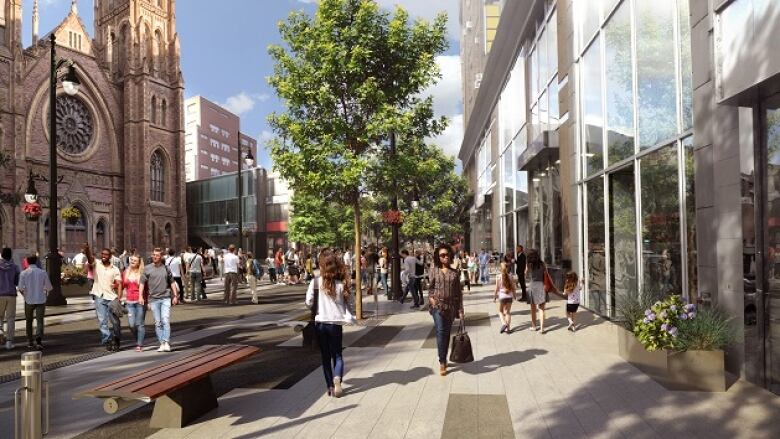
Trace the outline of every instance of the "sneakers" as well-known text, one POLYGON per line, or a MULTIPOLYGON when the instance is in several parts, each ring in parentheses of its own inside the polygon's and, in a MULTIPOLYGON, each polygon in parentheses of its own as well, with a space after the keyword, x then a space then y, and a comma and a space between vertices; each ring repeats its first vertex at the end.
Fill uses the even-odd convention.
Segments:
POLYGON ((136 352, 142 352, 142 348, 139 344, 139 346, 136 346, 135 351, 136 352))
POLYGON ((164 348, 164 352, 171 352, 172 350, 170 345, 169 342, 164 342, 163 344, 164 348))
POLYGON ((158 352, 165 352, 165 344, 163 341, 158 348, 157 351, 158 352))
POLYGON ((333 382, 334 380, 334 386, 333 395, 338 398, 342 396, 343 394, 343 389, 341 383, 341 377, 334 377, 333 382))

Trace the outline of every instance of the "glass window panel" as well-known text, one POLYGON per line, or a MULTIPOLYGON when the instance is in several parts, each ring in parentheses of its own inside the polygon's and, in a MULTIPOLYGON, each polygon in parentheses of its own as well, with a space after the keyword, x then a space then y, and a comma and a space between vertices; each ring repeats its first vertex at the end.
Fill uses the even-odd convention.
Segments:
POLYGON ((560 188, 559 174, 557 166, 548 166, 546 169, 546 176, 542 178, 544 191, 543 196, 544 236, 543 258, 546 263, 555 265, 560 262, 562 255, 561 199, 560 188))
POLYGON ((514 232, 515 228, 514 223, 514 214, 510 213, 504 217, 504 225, 505 235, 504 252, 511 253, 515 247, 514 240, 514 232))
POLYGON ((585 169, 587 176, 603 169, 603 125, 602 102, 600 47, 598 38, 588 49, 583 57, 582 91, 583 108, 585 125, 584 129, 585 147, 585 169))
POLYGON ((693 123, 692 104, 693 97, 692 82, 691 34, 689 4, 688 1, 678 1, 678 5, 680 29, 680 54, 681 86, 682 116, 683 130, 691 129, 693 123))
POLYGON ((511 74, 511 79, 515 85, 513 89, 513 96, 516 96, 517 102, 512 98, 511 105, 514 110, 515 132, 521 128, 526 123, 526 114, 527 108, 525 92, 525 58, 521 57, 518 57, 511 74))
POLYGON ((537 51, 535 48, 531 53, 530 60, 531 58, 530 69, 531 80, 530 83, 530 103, 534 102, 538 94, 539 87, 538 84, 539 84, 538 57, 537 51))
POLYGON ((600 18, 599 8, 593 0, 578 0, 577 2, 578 10, 575 15, 578 21, 578 26, 580 37, 580 47, 584 47, 593 36, 599 26, 600 18))
POLYGON ((677 151, 675 145, 670 145, 641 158, 641 195, 642 217, 642 261, 644 269, 642 291, 662 296, 681 293, 680 222, 677 151))
POLYGON ((502 158, 503 166, 504 201, 504 208, 503 212, 506 213, 510 212, 514 210, 514 188, 515 176, 513 168, 513 160, 512 147, 510 145, 503 154, 502 158))
POLYGON ((698 300, 698 289, 697 284, 698 280, 697 265, 696 224, 695 189, 695 178, 694 155, 693 140, 691 135, 682 140, 685 164, 686 220, 686 233, 688 280, 688 292, 691 303, 696 303, 698 300))
POLYGON ((674 46, 674 17, 676 13, 675 0, 636 0, 637 10, 637 46, 638 108, 639 113, 638 122, 639 138, 641 148, 649 148, 677 134, 677 111, 676 100, 674 46))
POLYGON ((624 2, 615 13, 605 27, 605 65, 608 161, 610 165, 634 155, 634 144, 633 75, 631 59, 631 31, 630 6, 628 2, 624 2))
POLYGON ((548 71, 550 76, 554 76, 558 70, 557 32, 557 11, 555 11, 548 22, 547 32, 546 32, 548 40, 547 49, 548 47, 548 71))
POLYGON ((559 86, 557 78, 555 78, 550 84, 548 88, 549 104, 548 118, 549 128, 552 131, 556 130, 558 126, 558 120, 560 116, 559 98, 558 96, 559 86))
POLYGON ((531 239, 532 243, 532 247, 541 251, 541 247, 542 241, 541 237, 542 231, 542 178, 536 174, 533 174, 534 176, 532 180, 533 184, 533 195, 531 208, 532 220, 532 235, 531 239))
POLYGON ((531 110, 531 120, 530 129, 529 142, 534 142, 538 136, 540 132, 540 127, 538 106, 534 105, 531 110))
POLYGON ((548 60, 548 48, 547 33, 544 29, 539 37, 537 45, 539 72, 539 89, 541 90, 545 88, 549 79, 548 60))
POLYGON ((605 251, 604 182, 601 176, 586 183, 587 220, 587 279, 588 301, 589 307, 601 315, 606 315, 607 308, 606 301, 606 264, 605 251))
POLYGON ((546 90, 540 95, 539 101, 539 129, 540 134, 546 132, 548 129, 549 118, 548 109, 548 97, 546 90))
POLYGON ((635 189, 633 165, 609 174, 609 184, 610 244, 611 292, 610 297, 612 306, 609 314, 614 317, 619 309, 626 304, 628 299, 637 296, 636 232, 635 189))

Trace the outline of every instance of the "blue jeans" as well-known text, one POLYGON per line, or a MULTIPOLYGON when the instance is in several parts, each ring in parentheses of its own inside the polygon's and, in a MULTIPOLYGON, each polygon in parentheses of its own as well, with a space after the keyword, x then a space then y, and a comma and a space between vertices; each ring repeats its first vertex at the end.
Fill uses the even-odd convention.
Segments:
POLYGON ((489 276, 488 265, 482 265, 481 263, 480 268, 480 283, 485 284, 489 283, 490 276, 489 278, 489 276))
POLYGON ((387 276, 388 273, 381 273, 380 271, 380 283, 383 287, 383 292, 384 290, 385 294, 389 295, 387 276))
POLYGON ((146 311, 145 306, 137 303, 129 303, 126 305, 128 312, 128 324, 131 332, 136 339, 137 346, 142 346, 145 335, 145 315, 146 311))
POLYGON ((449 348, 451 328, 452 328, 453 320, 443 315, 441 311, 437 309, 433 309, 431 312, 434 322, 436 332, 436 336, 439 364, 446 364, 447 360, 447 353, 449 348))
POLYGON ((150 301, 150 306, 154 315, 155 325, 155 330, 157 338, 160 343, 169 342, 170 338, 170 320, 171 298, 166 298, 164 299, 150 301))
POLYGON ((99 325, 99 330, 101 334, 101 343, 106 344, 114 341, 118 342, 120 340, 121 330, 121 323, 118 317, 110 311, 109 306, 110 300, 105 299, 93 296, 96 313, 99 325), (111 329, 109 329, 109 321, 111 325, 111 329))
POLYGON ((416 282, 420 281, 413 276, 409 276, 405 290, 401 299, 401 302, 405 301, 405 300, 410 291, 413 299, 413 305, 421 305, 422 301, 422 298, 418 297, 416 282))
POLYGON ((315 328, 321 353, 323 371, 327 387, 330 388, 334 386, 333 381, 334 376, 339 377, 344 377, 344 364, 342 356, 342 337, 343 331, 341 325, 322 323, 316 323, 315 328))

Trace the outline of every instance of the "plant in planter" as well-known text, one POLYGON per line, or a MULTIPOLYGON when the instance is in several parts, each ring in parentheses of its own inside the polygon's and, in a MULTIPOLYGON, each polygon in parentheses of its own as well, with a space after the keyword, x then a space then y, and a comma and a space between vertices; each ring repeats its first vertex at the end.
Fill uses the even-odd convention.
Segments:
POLYGON ((61 215, 62 219, 71 224, 75 224, 81 217, 81 213, 79 209, 71 206, 61 210, 61 215))
POLYGON ((84 285, 87 280, 87 275, 86 271, 83 267, 79 267, 73 264, 67 264, 62 266, 61 273, 61 280, 63 285, 84 285))
POLYGON ((22 209, 24 213, 26 218, 31 221, 37 221, 42 214, 42 210, 40 204, 36 202, 31 203, 26 203, 22 209))
POLYGON ((654 303, 637 316, 635 306, 622 310, 630 314, 622 316, 628 321, 633 323, 630 330, 619 330, 619 354, 626 360, 669 389, 711 391, 725 391, 724 355, 722 349, 735 338, 733 332, 729 326, 726 314, 716 308, 698 310, 694 304, 687 304, 678 296, 670 296, 654 303))

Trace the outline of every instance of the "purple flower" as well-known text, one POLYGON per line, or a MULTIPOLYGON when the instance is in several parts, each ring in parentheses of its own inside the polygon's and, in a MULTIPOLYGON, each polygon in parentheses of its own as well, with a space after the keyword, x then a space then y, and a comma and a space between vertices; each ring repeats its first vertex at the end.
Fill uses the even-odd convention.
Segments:
POLYGON ((672 305, 671 304, 670 309, 672 312, 676 312, 677 311, 677 307, 676 305, 672 305))
POLYGON ((678 329, 677 328, 673 326, 668 331, 671 336, 676 337, 678 333, 678 329))
POLYGON ((646 316, 643 320, 644 325, 645 324, 648 324, 650 322, 646 316))
POLYGON ((652 312, 646 316, 649 321, 654 321, 656 318, 656 314, 652 312))
POLYGON ((695 305, 693 304, 689 304, 685 305, 684 309, 686 312, 690 312, 695 310, 695 305))
POLYGON ((661 312, 659 316, 661 320, 662 319, 666 319, 667 315, 667 314, 666 310, 665 310, 661 312))
POLYGON ((695 312, 691 312, 687 314, 688 318, 690 319, 694 319, 696 316, 696 312, 694 311, 695 312))
POLYGON ((666 331, 668 328, 668 324, 665 323, 661 325, 661 330, 666 331))
POLYGON ((682 313, 678 316, 683 320, 687 320, 688 319, 688 315, 686 313, 682 313))
POLYGON ((644 314, 646 315, 644 316, 648 316, 653 312, 649 309, 647 309, 644 314))

